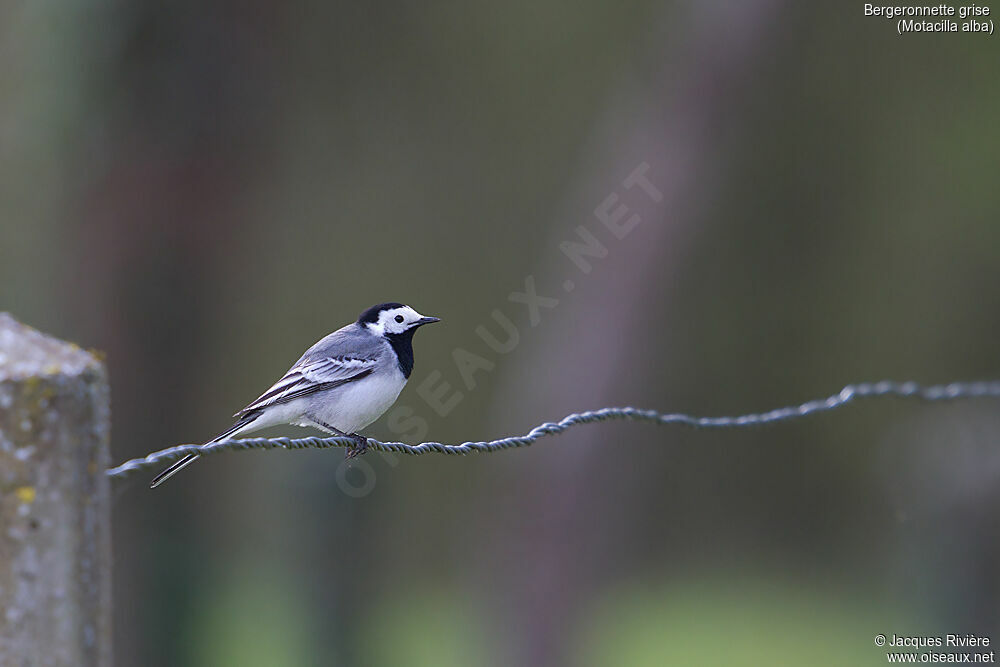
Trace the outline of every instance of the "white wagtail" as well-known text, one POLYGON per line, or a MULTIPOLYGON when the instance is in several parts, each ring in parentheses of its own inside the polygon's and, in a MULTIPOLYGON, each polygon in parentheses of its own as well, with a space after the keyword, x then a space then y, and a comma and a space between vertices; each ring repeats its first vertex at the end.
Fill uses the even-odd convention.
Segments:
MULTIPOLYGON (((262 395, 235 415, 238 419, 232 427, 209 442, 215 442, 274 425, 285 424, 316 427, 329 433, 353 438, 358 444, 348 449, 349 457, 363 452, 368 440, 356 433, 380 417, 395 401, 408 380, 414 364, 412 337, 417 328, 426 324, 438 322, 439 318, 422 316, 411 307, 398 303, 384 303, 373 306, 362 313, 357 321, 330 334, 308 349, 284 376, 262 395)), ((150 488, 155 488, 198 458, 199 454, 191 454, 179 460, 154 478, 150 488)))

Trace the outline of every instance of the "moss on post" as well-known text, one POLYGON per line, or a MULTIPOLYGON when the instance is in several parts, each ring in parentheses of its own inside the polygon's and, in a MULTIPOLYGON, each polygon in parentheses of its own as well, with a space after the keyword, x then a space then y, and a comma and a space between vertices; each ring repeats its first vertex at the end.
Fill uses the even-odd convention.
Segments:
POLYGON ((95 357, 74 345, 53 339, 0 312, 0 665, 69 665, 87 667, 111 664, 110 489, 104 471, 109 462, 109 394, 104 367, 95 357))

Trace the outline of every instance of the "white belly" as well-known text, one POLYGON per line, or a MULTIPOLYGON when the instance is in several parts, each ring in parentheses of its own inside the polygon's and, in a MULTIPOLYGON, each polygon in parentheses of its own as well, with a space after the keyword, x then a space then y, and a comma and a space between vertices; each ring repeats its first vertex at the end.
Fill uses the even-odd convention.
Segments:
POLYGON ((348 434, 358 432, 379 418, 395 401, 407 381, 399 369, 395 368, 390 372, 368 377, 327 391, 281 404, 268 406, 260 417, 228 437, 239 437, 272 426, 287 424, 302 426, 313 426, 325 430, 320 421, 348 434))
MULTIPOLYGON (((394 367, 393 372, 370 376, 312 396, 295 403, 308 403, 316 420, 329 425, 345 433, 355 433, 369 425, 385 413, 397 399, 407 380, 398 369, 394 367)), ((296 406, 303 416, 298 425, 323 426, 314 422, 306 412, 309 408, 296 406)))

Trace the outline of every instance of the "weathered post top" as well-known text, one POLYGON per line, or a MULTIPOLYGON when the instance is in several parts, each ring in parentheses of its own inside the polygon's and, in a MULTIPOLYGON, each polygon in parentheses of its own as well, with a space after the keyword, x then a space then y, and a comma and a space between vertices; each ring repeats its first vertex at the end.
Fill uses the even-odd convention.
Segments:
POLYGON ((94 356, 76 346, 51 338, 0 312, 0 665, 69 665, 87 667, 111 664, 110 489, 104 471, 109 462, 109 394, 104 367, 94 356))

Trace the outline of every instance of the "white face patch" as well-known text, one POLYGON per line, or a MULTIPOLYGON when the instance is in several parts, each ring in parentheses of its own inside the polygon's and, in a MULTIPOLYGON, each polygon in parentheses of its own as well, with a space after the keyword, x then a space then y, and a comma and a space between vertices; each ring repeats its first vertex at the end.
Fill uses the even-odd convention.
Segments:
POLYGON ((382 311, 379 315, 379 320, 375 323, 368 323, 366 326, 374 333, 378 335, 393 334, 401 333, 413 326, 418 321, 424 317, 409 306, 404 306, 382 311))

